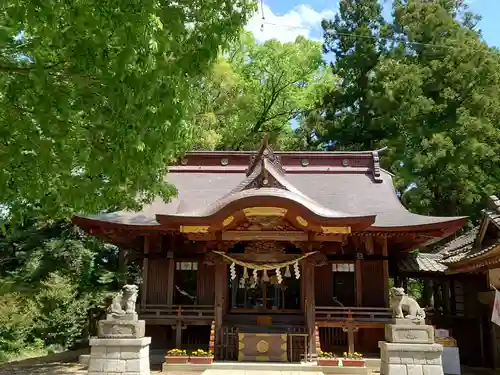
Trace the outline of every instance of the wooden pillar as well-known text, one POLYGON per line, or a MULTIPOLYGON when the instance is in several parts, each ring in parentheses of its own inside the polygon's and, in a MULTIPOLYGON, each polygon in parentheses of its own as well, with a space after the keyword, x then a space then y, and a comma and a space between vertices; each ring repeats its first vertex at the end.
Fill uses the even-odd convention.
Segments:
POLYGON ((150 236, 146 235, 144 238, 144 250, 142 268, 142 275, 141 294, 141 298, 140 302, 142 307, 146 306, 147 300, 148 278, 149 255, 150 251, 150 236))
POLYGON ((394 278, 394 287, 401 287, 401 277, 398 275, 397 274, 394 278))
POLYGON ((170 236, 169 241, 169 247, 167 250, 167 305, 173 305, 175 280, 175 260, 174 253, 175 241, 175 237, 170 236))
MULTIPOLYGON (((224 261, 218 260, 215 265, 214 287, 215 289, 215 342, 216 352, 223 344, 222 330, 223 322, 223 318, 225 313, 227 296, 228 283, 227 265, 224 261)), ((219 352, 215 355, 220 356, 219 352)))
POLYGON ((384 258, 383 263, 383 287, 385 299, 385 307, 389 307, 390 305, 389 292, 389 272, 388 249, 388 244, 387 237, 383 237, 382 240, 382 254, 384 258))
POLYGON ((361 265, 362 259, 362 253, 358 253, 356 256, 355 268, 356 294, 356 306, 362 306, 363 302, 362 301, 362 269, 361 265))
POLYGON ((444 280, 442 284, 443 302, 443 312, 448 315, 451 311, 451 305, 450 301, 451 297, 450 288, 450 283, 448 280, 444 280))
POLYGON ((174 290, 175 278, 174 279, 175 273, 175 259, 172 257, 167 260, 167 305, 173 305, 174 290))
POLYGON ((433 280, 429 280, 429 287, 430 291, 429 300, 429 306, 431 307, 435 307, 434 289, 434 282, 433 280))
POLYGON ((432 288, 431 284, 432 282, 431 280, 425 279, 423 282, 423 290, 422 297, 423 307, 430 306, 431 306, 431 302, 432 288))
POLYGON ((452 315, 455 315, 456 313, 456 303, 455 286, 455 282, 452 278, 450 281, 450 310, 452 315))
POLYGON ((347 324, 349 325, 342 327, 343 332, 347 332, 348 344, 348 352, 353 353, 355 352, 354 339, 355 333, 357 333, 359 329, 359 328, 351 324, 347 324))
POLYGON ((182 348, 182 324, 180 320, 179 319, 176 323, 175 329, 176 333, 176 348, 182 348))
POLYGON ((119 262, 118 266, 120 274, 120 286, 126 285, 127 283, 127 259, 128 251, 127 249, 119 248, 119 262))
POLYGON ((309 348, 308 352, 313 355, 316 354, 315 327, 315 302, 314 265, 306 259, 302 263, 302 274, 303 282, 302 280, 304 295, 303 299, 304 301, 304 309, 307 333, 308 333, 308 338, 309 348))
POLYGON ((442 308, 442 303, 443 303, 442 299, 441 290, 441 283, 437 280, 433 282, 433 304, 436 310, 437 309, 442 308))

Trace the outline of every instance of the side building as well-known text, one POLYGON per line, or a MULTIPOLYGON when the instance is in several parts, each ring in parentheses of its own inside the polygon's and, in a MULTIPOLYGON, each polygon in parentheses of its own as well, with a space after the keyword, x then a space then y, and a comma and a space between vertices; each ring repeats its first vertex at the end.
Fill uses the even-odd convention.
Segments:
POLYGON ((491 323, 491 319, 495 293, 494 288, 500 288, 500 200, 493 195, 489 200, 488 207, 484 210, 480 224, 460 236, 449 241, 435 253, 427 253, 409 254, 400 258, 391 266, 391 273, 395 278, 395 282, 403 284, 410 278, 422 279, 424 286, 422 294, 422 305, 426 307, 432 323, 438 328, 448 329, 457 342, 462 363, 474 366, 500 367, 500 327, 491 323))
POLYGON ((75 216, 74 222, 89 233, 119 246, 123 262, 138 262, 143 272, 138 312, 147 323, 147 334, 151 336, 153 348, 214 349, 216 360, 272 360, 297 361, 305 355, 314 355, 319 349, 341 353, 347 350, 377 354, 377 342, 383 338, 383 327, 391 318, 388 299, 389 279, 389 264, 413 249, 440 240, 458 230, 467 220, 463 217, 432 217, 412 214, 402 206, 394 189, 391 175, 380 168, 378 152, 274 152, 265 141, 258 152, 191 152, 170 168, 166 179, 177 187, 179 196, 166 203, 158 199, 138 212, 121 212, 92 216, 75 216), (264 354, 255 348, 256 335, 267 338, 267 350, 264 354))

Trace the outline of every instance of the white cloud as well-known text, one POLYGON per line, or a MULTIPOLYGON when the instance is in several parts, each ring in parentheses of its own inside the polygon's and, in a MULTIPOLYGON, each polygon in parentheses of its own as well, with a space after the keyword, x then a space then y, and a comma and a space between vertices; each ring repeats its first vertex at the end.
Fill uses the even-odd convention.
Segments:
POLYGON ((263 42, 270 39, 276 39, 281 42, 293 42, 299 34, 310 39, 321 41, 322 37, 322 32, 320 23, 324 19, 331 19, 336 12, 332 9, 325 9, 321 11, 317 11, 307 4, 301 4, 295 7, 283 15, 275 15, 267 4, 264 3, 263 8, 264 20, 262 20, 262 9, 260 5, 258 11, 249 21, 245 29, 253 33, 258 42, 263 42))

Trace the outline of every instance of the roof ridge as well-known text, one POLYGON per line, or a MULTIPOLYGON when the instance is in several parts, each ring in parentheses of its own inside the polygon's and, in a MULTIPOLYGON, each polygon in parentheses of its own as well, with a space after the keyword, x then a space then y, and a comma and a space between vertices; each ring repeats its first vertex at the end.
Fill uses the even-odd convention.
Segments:
POLYGON ((284 172, 281 163, 279 156, 275 155, 272 148, 268 145, 268 136, 266 132, 263 139, 262 144, 257 154, 251 157, 250 164, 245 175, 250 176, 253 172, 257 166, 259 162, 263 163, 266 159, 270 162, 274 164, 279 168, 282 173, 284 172))

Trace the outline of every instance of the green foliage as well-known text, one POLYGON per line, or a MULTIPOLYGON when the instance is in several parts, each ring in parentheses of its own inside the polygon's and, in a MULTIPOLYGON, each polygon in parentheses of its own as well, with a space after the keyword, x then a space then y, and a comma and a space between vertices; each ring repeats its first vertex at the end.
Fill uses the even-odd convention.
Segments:
POLYGON ((324 116, 327 126, 317 129, 321 139, 328 142, 334 141, 345 148, 352 149, 373 149, 379 140, 384 138, 387 134, 379 125, 371 100, 374 81, 373 76, 373 70, 377 65, 381 56, 387 48, 384 38, 389 35, 389 29, 383 17, 380 2, 376 0, 355 1, 351 0, 342 0, 339 4, 339 11, 332 21, 323 21, 322 25, 325 39, 324 50, 335 55, 335 62, 332 66, 333 73, 339 77, 339 85, 325 97, 324 104, 321 110, 326 109, 324 116))
POLYGON ((9 293, 0 296, 0 361, 6 360, 9 353, 18 353, 26 347, 33 328, 35 316, 34 311, 28 306, 28 302, 17 293, 9 293))
POLYGON ((198 114, 195 125, 197 131, 195 147, 199 149, 248 150, 255 150, 261 142, 263 133, 268 133, 271 142, 279 149, 289 149, 294 147, 293 131, 290 126, 290 121, 313 108, 333 83, 333 76, 322 60, 321 47, 319 43, 298 36, 295 42, 283 44, 273 39, 262 44, 257 44, 251 33, 243 33, 240 40, 223 53, 207 78, 201 81, 198 114))
POLYGON ((403 196, 407 204, 423 213, 438 213, 442 215, 479 214, 483 198, 498 191, 500 178, 500 128, 497 123, 500 116, 500 103, 498 93, 500 89, 500 54, 481 41, 479 33, 454 18, 462 8, 450 1, 448 7, 435 3, 412 0, 396 6, 395 30, 399 33, 402 29, 409 40, 425 44, 415 45, 403 55, 403 46, 399 46, 379 65, 378 72, 380 79, 386 83, 375 101, 385 113, 387 125, 399 123, 402 128, 390 143, 396 151, 392 159, 398 166, 397 171, 403 185, 414 181, 418 186, 403 196), (403 110, 397 103, 405 103, 403 110), (425 23, 416 21, 425 18, 425 23))
POLYGON ((217 57, 220 46, 225 46, 237 36, 256 4, 252 1, 217 0, 161 2, 155 0, 133 1, 124 0, 102 1, 93 0, 73 1, 51 0, 40 2, 6 0, 0 7, 0 137, 3 141, 0 147, 0 202, 8 207, 14 218, 19 219, 33 211, 52 217, 60 217, 73 212, 94 212, 114 206, 137 208, 136 198, 147 201, 158 195, 168 198, 175 192, 174 187, 165 185, 164 174, 166 166, 189 146, 192 132, 189 120, 194 113, 193 100, 197 83, 217 57))
POLYGON ((103 244, 94 238, 85 235, 65 221, 54 223, 41 223, 33 222, 20 226, 12 225, 8 227, 7 234, 0 237, 0 257, 3 262, 0 272, 0 337, 0 361, 33 349, 60 350, 71 347, 86 338, 95 328, 93 323, 102 313, 111 291, 118 289, 118 256, 116 247, 103 244))
POLYGON ((80 296, 77 290, 78 286, 72 283, 70 279, 61 276, 56 273, 52 273, 42 282, 32 301, 29 301, 34 305, 30 308, 38 313, 34 323, 34 333, 36 337, 43 338, 46 345, 52 345, 57 344, 65 348, 69 347, 75 343, 77 339, 82 336, 82 328, 87 322, 87 312, 90 307, 90 300, 87 295, 80 296))
POLYGON ((384 145, 389 145, 389 151, 384 155, 383 162, 396 176, 396 183, 405 205, 421 214, 440 215, 472 215, 474 220, 479 214, 485 197, 500 190, 500 96, 500 53, 484 43, 475 27, 476 17, 468 12, 462 1, 434 1, 416 0, 394 1, 394 22, 386 24, 381 17, 380 7, 377 0, 341 0, 339 13, 333 21, 323 23, 325 35, 325 49, 335 54, 334 73, 340 77, 339 85, 327 95, 319 111, 302 122, 302 132, 318 134, 319 139, 309 147, 317 147, 318 143, 341 149, 374 149, 384 145))
MULTIPOLYGON (((418 301, 422 300, 423 292, 423 280, 419 279, 409 278, 407 280, 407 288, 405 291, 408 295, 418 301)), ((389 291, 393 286, 394 288, 394 279, 390 277, 389 282, 389 291)))

